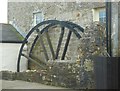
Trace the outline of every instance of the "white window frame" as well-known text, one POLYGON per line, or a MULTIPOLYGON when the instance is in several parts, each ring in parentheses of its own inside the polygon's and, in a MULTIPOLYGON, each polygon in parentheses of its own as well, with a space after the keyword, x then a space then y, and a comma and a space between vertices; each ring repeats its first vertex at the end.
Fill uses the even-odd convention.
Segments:
POLYGON ((105 7, 98 7, 100 8, 96 8, 92 9, 93 15, 93 22, 97 22, 95 21, 99 22, 100 21, 99 17, 100 19, 99 13, 100 15, 100 11, 105 11, 105 7))
POLYGON ((33 24, 34 26, 43 21, 44 19, 43 14, 40 10, 39 12, 34 12, 33 15, 33 24), (40 15, 38 18, 39 13, 40 15), (37 21, 37 19, 38 19, 38 20, 37 21), (40 22, 37 22, 38 21, 40 22))

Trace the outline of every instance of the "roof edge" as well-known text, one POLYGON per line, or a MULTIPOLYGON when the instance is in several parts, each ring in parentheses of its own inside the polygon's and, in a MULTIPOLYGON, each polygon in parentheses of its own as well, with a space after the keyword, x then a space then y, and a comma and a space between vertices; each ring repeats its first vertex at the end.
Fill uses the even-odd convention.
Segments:
POLYGON ((0 43, 23 43, 23 41, 0 41, 0 43))

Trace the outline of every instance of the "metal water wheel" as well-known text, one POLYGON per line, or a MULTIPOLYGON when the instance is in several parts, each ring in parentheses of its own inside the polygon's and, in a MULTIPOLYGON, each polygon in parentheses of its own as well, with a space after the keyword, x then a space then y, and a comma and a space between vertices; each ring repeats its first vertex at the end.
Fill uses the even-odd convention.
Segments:
MULTIPOLYGON (((55 59, 63 60, 65 59, 66 53, 68 49, 69 44, 72 33, 76 36, 77 39, 80 39, 81 37, 80 33, 85 31, 84 30, 81 26, 80 26, 74 23, 67 21, 50 20, 46 20, 48 21, 44 21, 38 24, 30 30, 26 37, 25 38, 20 49, 18 58, 17 67, 17 72, 21 71, 20 70, 21 55, 22 56, 23 56, 28 59, 28 66, 30 62, 30 61, 35 62, 33 63, 39 66, 39 67, 43 67, 44 68, 43 64, 42 66, 38 61, 34 60, 37 59, 41 62, 45 64, 47 64, 49 60, 57 60, 55 59), (39 43, 40 43, 41 48, 43 52, 45 60, 42 60, 33 56, 33 50, 38 42, 39 43), (59 29, 59 33, 57 33, 58 36, 59 34, 58 39, 56 43, 58 44, 54 44, 50 37, 49 33, 47 33, 51 31, 51 29, 55 29, 57 27, 61 28, 59 29), (29 43, 29 39, 32 34, 35 34, 36 35, 30 47, 30 49, 28 55, 26 55, 23 51, 25 44, 29 43), (60 50, 62 45, 64 46, 60 56, 60 50), (64 40, 64 44, 62 43, 65 36, 67 38, 64 40), (44 38, 46 38, 47 42, 47 43, 45 43, 44 38), (49 47, 50 52, 48 55, 48 48, 49 47), (49 46, 47 48, 45 45, 46 44, 49 46), (49 54, 51 54, 51 59, 49 55, 49 54), (57 46, 55 47, 52 46, 57 46)), ((54 33, 57 31, 52 32, 54 33)), ((56 39, 55 37, 54 39, 56 39)), ((40 50, 39 48, 38 50, 40 50)))

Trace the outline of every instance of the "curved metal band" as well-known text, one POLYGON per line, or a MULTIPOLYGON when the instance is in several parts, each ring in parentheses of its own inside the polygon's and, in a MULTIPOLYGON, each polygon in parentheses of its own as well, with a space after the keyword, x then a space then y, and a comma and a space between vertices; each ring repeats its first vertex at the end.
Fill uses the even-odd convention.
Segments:
POLYGON ((74 23, 68 21, 64 21, 65 23, 70 24, 73 28, 77 28, 79 31, 84 32, 84 29, 80 26, 74 23))
MULTIPOLYGON (((83 32, 84 32, 84 29, 76 24, 75 24, 71 22, 65 21, 66 22, 69 24, 71 24, 73 28, 77 28, 83 32)), ((52 23, 54 24, 50 24, 41 30, 41 33, 43 33, 43 32, 48 30, 48 28, 49 28, 56 25, 57 24, 52 23)), ((30 55, 31 54, 35 44, 39 37, 37 35, 33 43, 32 42, 32 46, 30 50, 29 57, 30 55)), ((62 20, 62 22, 63 22, 63 21, 62 20)))
POLYGON ((32 33, 39 27, 45 24, 53 23, 58 22, 60 21, 56 20, 47 20, 49 21, 45 21, 40 23, 31 29, 30 31, 26 36, 21 46, 19 53, 17 65, 17 72, 21 71, 20 70, 20 60, 22 55, 22 51, 24 46, 27 41, 27 40, 32 33))
POLYGON ((41 34, 44 32, 48 31, 49 28, 56 25, 61 25, 61 27, 66 27, 67 28, 75 34, 78 39, 82 38, 81 37, 79 33, 78 34, 77 29, 76 31, 73 27, 72 28, 70 24, 69 26, 69 24, 62 21, 55 23, 49 25, 43 29, 41 30, 41 34))
MULTIPOLYGON (((37 28, 45 24, 49 24, 49 25, 42 29, 41 32, 42 33, 49 30, 47 29, 49 28, 56 25, 61 25, 62 27, 66 27, 71 31, 79 38, 81 38, 80 34, 76 31, 78 30, 73 29, 76 28, 82 32, 84 31, 84 29, 78 25, 71 22, 65 21, 51 20, 46 20, 48 21, 44 21, 38 24, 30 30, 30 31, 25 38, 21 46, 19 53, 17 65, 17 72, 21 71, 20 70, 20 61, 22 54, 21 56, 23 48, 25 44, 27 41, 27 40, 32 33, 37 29, 39 29, 37 28)), ((30 53, 31 53, 36 42, 38 38, 38 36, 37 36, 34 41, 31 48, 30 53)))

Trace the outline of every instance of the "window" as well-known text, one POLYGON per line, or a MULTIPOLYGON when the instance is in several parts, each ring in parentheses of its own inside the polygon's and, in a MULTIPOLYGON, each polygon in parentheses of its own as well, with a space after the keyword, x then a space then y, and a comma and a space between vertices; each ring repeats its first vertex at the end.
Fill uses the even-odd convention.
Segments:
POLYGON ((104 23, 106 22, 106 14, 105 7, 100 7, 102 8, 96 8, 92 10, 93 12, 93 20, 94 22, 97 21, 104 23))
POLYGON ((99 12, 99 21, 103 23, 107 22, 106 21, 106 12, 102 10, 102 11, 99 12))
POLYGON ((35 12, 37 13, 33 13, 34 19, 34 26, 43 21, 43 16, 42 12, 35 12))

